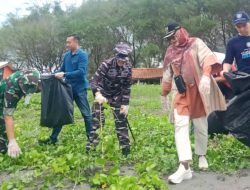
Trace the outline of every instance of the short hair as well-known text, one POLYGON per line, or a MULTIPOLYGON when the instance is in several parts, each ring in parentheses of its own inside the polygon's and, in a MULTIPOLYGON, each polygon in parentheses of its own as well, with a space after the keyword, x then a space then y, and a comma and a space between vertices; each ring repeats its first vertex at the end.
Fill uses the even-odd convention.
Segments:
POLYGON ((68 35, 67 38, 69 37, 73 37, 75 41, 76 40, 77 40, 79 44, 80 40, 80 37, 79 36, 75 34, 70 34, 72 35, 68 35))

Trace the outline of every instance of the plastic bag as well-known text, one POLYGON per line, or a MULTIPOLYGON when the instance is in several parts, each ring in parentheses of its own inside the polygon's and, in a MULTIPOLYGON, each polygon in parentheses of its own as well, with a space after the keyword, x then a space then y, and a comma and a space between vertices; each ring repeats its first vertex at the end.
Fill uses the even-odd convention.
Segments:
POLYGON ((249 89, 250 89, 250 75, 246 73, 238 71, 234 71, 236 72, 230 72, 224 73, 224 76, 229 83, 232 88, 233 91, 235 95, 241 94, 242 93, 249 89))
POLYGON ((224 128, 230 131, 230 133, 234 136, 240 141, 246 145, 250 147, 250 97, 250 90, 247 91, 237 96, 233 101, 228 107, 226 113, 224 117, 224 128))
POLYGON ((208 133, 209 135, 220 134, 228 134, 229 132, 228 130, 224 128, 224 122, 225 112, 223 111, 216 111, 214 112, 213 112, 209 115, 207 120, 208 122, 208 133))
POLYGON ((43 126, 51 127, 60 126, 68 124, 72 124, 74 122, 73 111, 74 113, 73 102, 73 95, 71 86, 63 81, 55 78, 54 76, 42 76, 41 79, 42 90, 41 93, 41 116, 40 125, 43 126))
POLYGON ((226 111, 216 111, 211 113, 208 117, 208 133, 211 134, 225 134, 229 133, 231 134, 241 142, 246 145, 250 147, 250 98, 249 100, 250 94, 250 90, 249 90, 234 98, 230 101, 226 111))

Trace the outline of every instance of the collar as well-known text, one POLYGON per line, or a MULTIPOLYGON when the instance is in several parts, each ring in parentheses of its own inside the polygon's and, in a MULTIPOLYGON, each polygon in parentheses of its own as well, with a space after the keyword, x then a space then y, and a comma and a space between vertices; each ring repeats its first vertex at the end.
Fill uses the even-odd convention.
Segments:
POLYGON ((80 48, 79 48, 74 52, 70 51, 70 52, 72 56, 77 55, 79 54, 80 50, 80 48))

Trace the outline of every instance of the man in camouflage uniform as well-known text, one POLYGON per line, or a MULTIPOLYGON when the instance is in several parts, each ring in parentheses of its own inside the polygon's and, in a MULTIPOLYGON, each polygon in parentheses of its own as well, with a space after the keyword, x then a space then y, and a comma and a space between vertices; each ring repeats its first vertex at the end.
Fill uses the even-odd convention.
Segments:
POLYGON ((131 62, 130 64, 128 56, 132 50, 130 46, 124 43, 121 43, 115 46, 116 55, 115 57, 103 62, 98 69, 94 75, 91 82, 91 86, 95 99, 92 109, 93 113, 93 128, 91 132, 90 139, 91 145, 96 146, 99 141, 96 131, 102 125, 103 127, 105 121, 103 110, 104 110, 103 103, 108 103, 114 110, 114 115, 117 135, 122 152, 125 156, 129 154, 130 150, 130 142, 128 133, 127 122, 127 117, 129 105, 131 81, 132 75, 131 62))
POLYGON ((8 150, 8 155, 13 158, 17 157, 21 154, 21 150, 18 145, 15 139, 14 132, 14 128, 13 115, 19 101, 23 96, 34 93, 38 92, 38 86, 40 74, 36 69, 31 71, 18 71, 9 76, 7 79, 1 80, 0 85, 0 153, 6 153, 8 150), (8 141, 8 146, 6 145, 8 141))

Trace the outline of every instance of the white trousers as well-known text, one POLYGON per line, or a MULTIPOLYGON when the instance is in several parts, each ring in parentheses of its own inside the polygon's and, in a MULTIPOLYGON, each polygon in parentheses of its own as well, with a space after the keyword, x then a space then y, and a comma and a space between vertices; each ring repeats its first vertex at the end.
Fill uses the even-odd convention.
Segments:
MULTIPOLYGON (((182 161, 188 161, 192 160, 192 154, 189 130, 189 127, 190 117, 181 115, 178 114, 176 109, 174 110, 175 126, 175 139, 177 151, 180 163, 182 161)), ((195 142, 195 154, 200 155, 206 155, 207 151, 208 137, 208 127, 207 118, 205 117, 200 117, 202 118, 193 119, 194 130, 195 142)))

